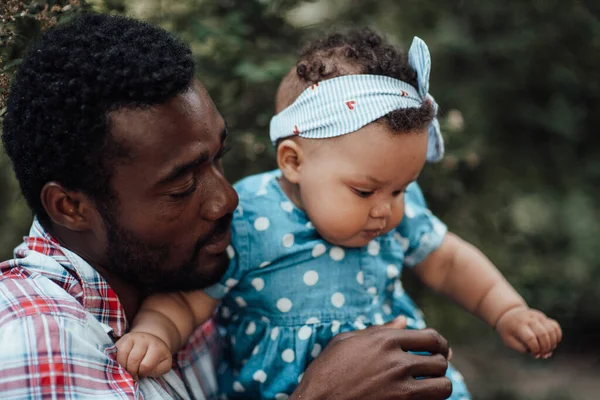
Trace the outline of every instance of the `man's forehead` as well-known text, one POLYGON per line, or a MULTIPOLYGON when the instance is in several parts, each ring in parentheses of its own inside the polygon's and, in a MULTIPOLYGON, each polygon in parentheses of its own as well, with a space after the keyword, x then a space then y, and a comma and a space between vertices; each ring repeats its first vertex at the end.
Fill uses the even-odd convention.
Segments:
POLYGON ((214 134, 218 135, 223 129, 224 121, 216 109, 212 100, 200 83, 194 82, 187 90, 173 97, 161 104, 140 108, 124 108, 109 113, 110 127, 113 138, 131 152, 132 157, 140 156, 147 152, 168 151, 173 147, 194 143, 213 140, 214 134))

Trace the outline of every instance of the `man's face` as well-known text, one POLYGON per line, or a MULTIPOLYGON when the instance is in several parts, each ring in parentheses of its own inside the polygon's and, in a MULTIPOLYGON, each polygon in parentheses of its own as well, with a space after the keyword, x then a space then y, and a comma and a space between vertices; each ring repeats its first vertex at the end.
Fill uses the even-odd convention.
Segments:
POLYGON ((124 109, 109 114, 112 135, 129 153, 128 159, 115 165, 111 185, 117 201, 102 212, 106 225, 106 268, 131 282, 154 291, 194 290, 205 287, 219 280, 228 265, 226 249, 229 244, 231 215, 238 204, 238 197, 223 175, 220 159, 223 154, 226 131, 225 124, 205 90, 198 82, 194 82, 188 90, 163 104, 140 110, 124 109))

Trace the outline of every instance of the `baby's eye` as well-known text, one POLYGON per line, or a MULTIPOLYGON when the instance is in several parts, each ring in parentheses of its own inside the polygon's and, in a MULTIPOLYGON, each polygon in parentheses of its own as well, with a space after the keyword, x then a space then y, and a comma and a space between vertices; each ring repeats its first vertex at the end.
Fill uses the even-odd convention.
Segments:
POLYGON ((404 193, 405 191, 405 189, 401 189, 403 190, 399 190, 392 192, 392 194, 395 198, 396 197, 404 193))
POLYGON ((371 191, 367 191, 361 190, 354 188, 352 188, 353 192, 357 195, 362 198, 366 198, 370 196, 375 192, 371 191))

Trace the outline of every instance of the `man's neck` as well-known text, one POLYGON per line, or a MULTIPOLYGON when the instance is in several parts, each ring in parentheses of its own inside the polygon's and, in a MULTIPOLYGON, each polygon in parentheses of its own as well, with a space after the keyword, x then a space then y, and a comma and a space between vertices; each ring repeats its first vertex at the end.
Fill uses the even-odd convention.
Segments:
POLYGON ((124 310, 128 322, 131 323, 138 311, 145 294, 136 286, 122 279, 106 268, 107 262, 104 252, 104 246, 96 245, 99 241, 84 232, 76 232, 54 225, 49 227, 43 226, 62 246, 75 253, 87 262, 92 268, 96 270, 113 290, 116 294, 124 310))

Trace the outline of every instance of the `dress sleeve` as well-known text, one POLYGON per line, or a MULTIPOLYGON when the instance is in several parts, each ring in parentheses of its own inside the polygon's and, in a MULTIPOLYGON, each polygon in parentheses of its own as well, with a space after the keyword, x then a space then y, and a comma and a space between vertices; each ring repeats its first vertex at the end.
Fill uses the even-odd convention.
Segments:
POLYGON ((232 235, 232 241, 227 250, 230 260, 228 269, 219 282, 203 290, 207 295, 216 299, 221 299, 232 289, 236 286, 247 272, 249 263, 249 234, 248 223, 244 218, 239 208, 235 211, 231 227, 232 235))
POLYGON ((92 344, 86 336, 81 334, 81 322, 44 313, 17 318, 2 324, 0 331, 0 391, 2 399, 39 399, 54 398, 67 399, 82 398, 92 395, 98 398, 115 399, 140 398, 139 386, 129 374, 119 365, 111 354, 116 348, 102 348, 92 344))
POLYGON ((412 267, 420 263, 430 254, 440 246, 447 232, 447 226, 431 213, 427 206, 425 200, 420 188, 417 183, 412 183, 407 189, 405 196, 405 210, 403 220, 397 228, 397 232, 400 236, 405 252, 404 265, 412 267))

